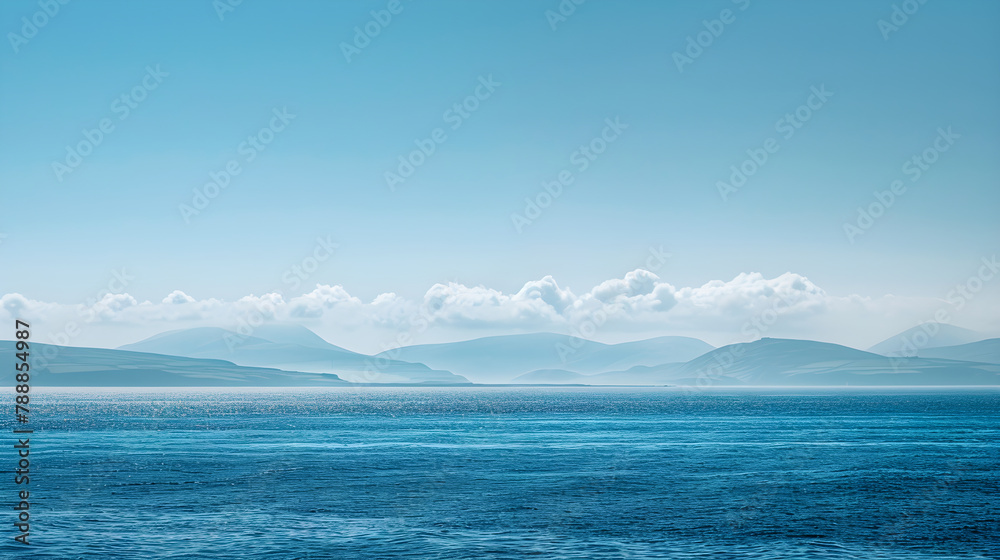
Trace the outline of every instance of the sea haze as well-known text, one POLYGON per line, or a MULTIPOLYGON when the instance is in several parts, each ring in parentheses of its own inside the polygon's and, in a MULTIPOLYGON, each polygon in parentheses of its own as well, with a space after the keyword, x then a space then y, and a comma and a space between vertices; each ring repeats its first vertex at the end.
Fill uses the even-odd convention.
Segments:
MULTIPOLYGON (((32 397, 37 420, 32 438, 33 558, 109 557, 128 549, 134 558, 219 558, 237 551, 249 558, 516 558, 845 558, 890 559, 997 557, 998 548, 1000 392, 996 390, 840 390, 780 389, 689 391, 664 388, 339 388, 317 389, 41 389, 32 397)), ((11 539, 2 540, 0 556, 15 554, 11 539)))

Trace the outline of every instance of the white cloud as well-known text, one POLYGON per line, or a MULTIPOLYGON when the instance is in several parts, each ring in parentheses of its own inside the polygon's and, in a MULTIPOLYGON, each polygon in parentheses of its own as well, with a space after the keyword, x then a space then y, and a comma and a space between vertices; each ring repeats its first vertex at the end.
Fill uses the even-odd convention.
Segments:
POLYGON ((626 274, 623 279, 613 279, 605 281, 591 290, 591 295, 596 299, 603 302, 613 301, 623 296, 627 298, 650 294, 659 283, 659 277, 653 273, 642 269, 638 269, 626 274))
POLYGON ((352 296, 340 285, 318 285, 313 291, 290 300, 289 316, 300 318, 319 318, 329 311, 338 307, 345 308, 355 308, 363 304, 361 300, 352 296))
POLYGON ((162 301, 163 304, 178 304, 193 303, 197 300, 180 290, 175 290, 167 295, 162 301))
POLYGON ((565 313, 577 300, 570 290, 560 288, 550 275, 539 280, 527 282, 516 294, 505 294, 497 290, 481 286, 471 287, 456 283, 436 284, 427 291, 422 302, 423 309, 437 323, 461 326, 498 326, 532 328, 564 322, 565 313))
POLYGON ((22 316, 27 308, 33 304, 30 301, 22 295, 17 293, 11 293, 0 297, 0 308, 3 308, 7 312, 9 316, 14 317, 22 316))
POLYGON ((678 290, 675 295, 679 305, 679 312, 691 314, 704 313, 715 316, 730 314, 751 313, 778 306, 787 310, 804 311, 819 311, 830 299, 824 291, 804 277, 793 273, 786 273, 773 279, 766 279, 759 273, 741 273, 731 281, 725 282, 717 280, 709 282, 700 287, 689 287, 678 290))
POLYGON ((453 338, 491 333, 537 331, 572 332, 583 322, 606 315, 596 339, 633 338, 663 334, 690 334, 720 345, 754 336, 794 336, 854 342, 863 337, 868 344, 928 319, 935 309, 945 305, 941 299, 851 295, 831 296, 804 276, 789 272, 770 279, 759 273, 743 273, 728 281, 714 280, 699 286, 675 287, 648 270, 636 269, 619 278, 604 281, 578 295, 549 276, 527 282, 513 294, 484 286, 467 286, 456 282, 432 285, 421 298, 408 299, 391 292, 380 294, 367 303, 349 293, 342 285, 318 285, 308 293, 288 298, 278 293, 245 296, 234 301, 212 299, 198 300, 177 289, 158 302, 140 301, 128 294, 107 294, 89 305, 68 305, 36 301, 16 293, 0 296, 0 316, 38 319, 55 333, 74 321, 84 326, 88 336, 99 341, 102 326, 117 325, 134 333, 202 325, 213 325, 232 328, 253 313, 269 321, 300 322, 318 331, 343 335, 410 331, 450 333, 453 338), (747 330, 747 325, 764 318, 770 321, 766 330, 747 330))
POLYGON ((121 294, 115 294, 109 293, 104 295, 101 299, 85 310, 90 313, 103 320, 115 320, 121 318, 122 312, 130 308, 138 305, 136 299, 127 293, 121 294))
POLYGON ((281 294, 272 292, 264 294, 260 296, 251 295, 245 296, 236 301, 234 306, 237 311, 243 313, 251 311, 258 311, 265 319, 274 319, 278 317, 278 311, 286 306, 286 302, 281 294))

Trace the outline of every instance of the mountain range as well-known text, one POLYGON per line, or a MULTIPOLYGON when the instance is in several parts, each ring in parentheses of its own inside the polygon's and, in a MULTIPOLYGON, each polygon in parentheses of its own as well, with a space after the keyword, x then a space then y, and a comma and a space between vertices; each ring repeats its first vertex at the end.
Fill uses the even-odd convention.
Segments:
MULTIPOLYGON (((943 343, 982 337, 958 327, 936 329, 937 336, 921 338, 912 330, 895 336, 865 351, 825 342, 768 338, 716 348, 696 338, 669 336, 612 345, 559 334, 542 333, 495 336, 457 342, 409 346, 370 356, 332 345, 305 327, 294 325, 263 325, 246 334, 210 327, 169 331, 117 349, 61 347, 32 343, 33 384, 53 386, 349 386, 353 384, 466 385, 473 383, 572 385, 795 386, 1000 385, 1000 338, 949 345, 943 343), (902 342, 915 346, 911 355, 900 355, 896 350, 902 342)), ((0 340, 0 359, 13 364, 16 343, 0 340)))
POLYGON ((928 322, 909 329, 887 339, 869 348, 869 352, 890 356, 916 356, 921 349, 925 349, 961 345, 981 340, 985 338, 975 331, 947 324, 935 322, 928 322))
MULTIPOLYGON (((334 374, 285 371, 272 368, 242 367, 223 360, 192 358, 109 349, 55 346, 38 343, 30 343, 31 384, 38 386, 102 387, 204 387, 235 386, 284 387, 309 386, 347 386, 351 385, 334 374)), ((14 363, 16 350, 14 341, 0 341, 0 358, 6 363, 14 363)), ((4 373, 0 378, 7 384, 14 384, 14 373, 4 373)))
POLYGON ((346 381, 357 383, 429 383, 452 384, 470 383, 468 379, 447 371, 432 369, 424 364, 395 360, 377 360, 370 356, 350 351, 329 343, 305 327, 294 325, 263 325, 255 328, 248 336, 219 328, 205 327, 165 332, 135 343, 122 346, 120 350, 197 358, 226 360, 242 366, 264 367, 311 373, 334 373, 346 381))
POLYGON ((566 369, 582 374, 593 374, 629 368, 640 365, 650 366, 671 362, 686 362, 715 348, 695 338, 671 336, 617 344, 605 344, 571 336, 549 333, 535 333, 489 337, 457 342, 409 346, 381 353, 379 357, 387 357, 426 364, 431 367, 443 369, 478 381, 506 383, 520 375, 540 369, 566 369))
POLYGON ((712 351, 684 364, 664 364, 652 367, 638 366, 625 371, 603 373, 595 379, 572 379, 574 383, 597 384, 616 380, 621 383, 672 384, 691 386, 730 385, 771 386, 836 386, 851 385, 882 386, 905 385, 994 385, 1000 383, 1000 364, 930 358, 894 358, 833 344, 813 341, 764 338, 755 342, 730 345, 712 351))

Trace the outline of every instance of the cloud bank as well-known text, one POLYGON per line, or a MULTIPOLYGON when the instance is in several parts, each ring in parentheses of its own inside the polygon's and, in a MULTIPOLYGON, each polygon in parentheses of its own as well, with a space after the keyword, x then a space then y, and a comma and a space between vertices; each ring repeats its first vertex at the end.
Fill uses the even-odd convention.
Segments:
POLYGON ((488 334, 542 331, 563 332, 596 339, 617 340, 668 334, 696 335, 716 344, 750 340, 764 336, 787 336, 823 339, 865 347, 859 337, 868 336, 867 345, 933 317, 936 310, 949 304, 943 299, 831 295, 802 275, 789 272, 770 279, 759 273, 741 273, 729 281, 713 280, 700 286, 676 287, 649 270, 637 269, 578 293, 561 285, 551 276, 527 282, 518 292, 508 293, 484 286, 468 286, 454 282, 434 284, 418 299, 408 299, 386 292, 367 302, 349 293, 343 286, 318 284, 310 291, 293 297, 277 293, 251 294, 234 301, 211 299, 199 300, 178 289, 155 301, 140 301, 127 293, 106 293, 98 299, 75 305, 38 301, 17 293, 0 296, 0 315, 39 322, 50 337, 42 342, 112 346, 137 340, 138 335, 207 324, 229 328, 271 322, 302 323, 337 343, 354 332, 354 347, 367 352, 385 348, 386 333, 399 332, 430 336, 425 342, 434 340, 434 333, 449 333, 445 338, 471 338, 488 334), (382 337, 366 344, 363 337, 382 337), (102 331, 118 335, 101 338, 102 331))

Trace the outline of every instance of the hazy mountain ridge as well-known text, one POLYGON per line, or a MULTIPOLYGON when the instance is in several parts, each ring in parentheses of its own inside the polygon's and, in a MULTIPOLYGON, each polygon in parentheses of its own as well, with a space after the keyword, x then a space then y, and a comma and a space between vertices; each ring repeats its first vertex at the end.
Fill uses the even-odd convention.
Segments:
POLYGON ((580 374, 596 374, 643 365, 653 366, 668 362, 685 362, 715 348, 695 338, 670 336, 617 344, 607 344, 555 333, 534 333, 487 337, 457 342, 408 346, 381 353, 380 356, 427 364, 431 367, 444 369, 467 377, 505 383, 539 370, 567 370, 580 374))
POLYGON ((676 374, 680 376, 710 381, 715 377, 736 378, 743 384, 762 385, 990 385, 1000 383, 1000 366, 948 360, 917 358, 892 358, 839 345, 813 341, 765 338, 754 342, 730 345, 714 351, 686 364, 676 374))
MULTIPOLYGON (((351 385, 335 375, 280 370, 272 368, 244 367, 222 360, 194 358, 110 349, 54 346, 40 343, 30 343, 29 360, 32 385, 54 387, 197 387, 238 386, 286 387, 303 386, 346 386, 351 385)), ((13 364, 17 350, 13 341, 0 341, 0 359, 13 364)), ((9 383, 13 383, 13 372, 1 376, 9 383)))
POLYGON ((729 345, 712 351, 686 363, 669 363, 656 366, 635 366, 626 370, 587 375, 565 370, 539 370, 516 378, 515 382, 591 384, 628 384, 706 386, 746 385, 750 386, 937 385, 1000 385, 1000 365, 996 364, 932 358, 894 358, 839 345, 814 341, 765 338, 754 342, 729 345))
POLYGON ((871 352, 888 356, 915 356, 923 349, 960 345, 978 341, 985 338, 981 333, 949 324, 933 322, 929 322, 906 330, 882 341, 867 349, 871 352))
POLYGON ((205 327, 164 332, 138 342, 119 347, 118 349, 189 357, 227 360, 242 366, 274 368, 312 373, 334 373, 346 381, 358 383, 469 383, 468 379, 444 370, 433 369, 423 364, 396 360, 377 360, 370 356, 350 351, 329 343, 308 329, 297 325, 265 325, 254 329, 252 335, 246 336, 216 327, 205 327))
MULTIPOLYGON (((447 363, 471 375, 476 382, 497 382, 484 376, 504 375, 500 382, 522 384, 730 386, 957 385, 1000 385, 1000 339, 990 339, 962 345, 920 349, 920 357, 892 357, 826 342, 770 338, 713 349, 708 343, 685 337, 662 337, 618 344, 607 344, 551 333, 488 337, 458 342, 406 347, 369 357, 328 343, 308 329, 298 326, 268 325, 245 337, 221 328, 199 328, 165 332, 117 349, 58 347, 32 343, 34 360, 55 349, 45 368, 37 368, 34 380, 43 385, 68 386, 308 386, 359 383, 424 385, 466 385, 471 381, 440 366, 447 363), (425 359, 438 368, 419 362, 389 358, 425 359), (676 356, 689 357, 682 360, 669 360, 676 356)), ((0 354, 13 361, 14 341, 0 342, 0 354)))
POLYGON ((919 357, 936 358, 996 364, 1000 364, 1000 337, 960 345, 921 349, 917 352, 919 357))

